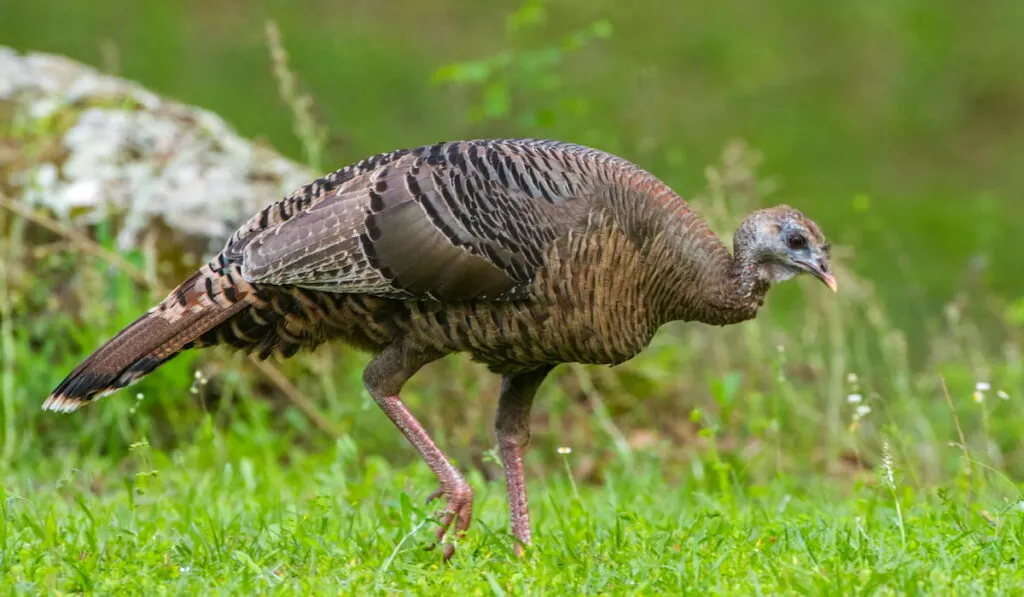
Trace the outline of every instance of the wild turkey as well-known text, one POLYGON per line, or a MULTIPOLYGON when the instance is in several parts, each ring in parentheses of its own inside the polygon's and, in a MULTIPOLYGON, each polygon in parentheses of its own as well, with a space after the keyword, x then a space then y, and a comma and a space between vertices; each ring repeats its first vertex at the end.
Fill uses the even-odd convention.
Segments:
MULTIPOLYGON (((67 412, 132 383, 187 348, 224 344, 268 358, 274 351, 286 356, 336 338, 374 354, 363 375, 367 390, 437 476, 446 503, 437 537, 440 543, 451 526, 459 538, 471 524, 472 489, 398 397, 403 386, 423 365, 462 350, 503 378, 494 426, 506 477, 512 531, 518 554, 531 540, 522 458, 530 439, 528 418, 536 390, 558 363, 618 364, 641 352, 661 325, 678 319, 724 326, 754 318, 771 283, 809 272, 835 291, 837 283, 829 268, 829 246, 816 223, 784 204, 751 213, 735 233, 732 255, 696 212, 661 180, 624 159, 587 147, 555 141, 502 139, 448 142, 376 155, 324 176, 263 209, 233 234, 220 253, 146 313, 103 345, 68 375, 43 404, 44 409, 67 412)), ((446 543, 443 556, 450 559, 455 545, 446 543)))

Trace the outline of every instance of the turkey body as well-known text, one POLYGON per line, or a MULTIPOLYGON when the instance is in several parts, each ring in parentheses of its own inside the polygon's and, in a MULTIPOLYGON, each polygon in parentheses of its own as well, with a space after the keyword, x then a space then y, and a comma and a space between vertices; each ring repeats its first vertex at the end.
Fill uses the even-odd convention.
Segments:
POLYGON ((724 312, 710 282, 730 260, 727 249, 677 195, 652 175, 617 157, 581 146, 548 141, 500 140, 446 143, 378 155, 338 171, 267 207, 234 235, 220 255, 199 274, 206 278, 226 277, 250 298, 249 307, 197 339, 197 346, 222 343, 268 355, 276 350, 287 356, 335 338, 375 353, 399 341, 441 353, 466 352, 500 375, 528 371, 552 362, 618 364, 641 352, 661 324, 676 319, 702 319, 728 323, 754 314, 754 303, 724 312), (685 297, 672 292, 678 287, 689 288, 685 297))
POLYGON ((367 390, 438 476, 446 502, 437 539, 453 524, 459 536, 469 527, 473 491, 398 397, 404 383, 426 364, 453 352, 465 352, 503 378, 495 427, 507 479, 513 533, 518 551, 531 542, 521 458, 530 440, 528 419, 535 392, 549 371, 559 363, 618 364, 640 353, 660 326, 674 319, 724 325, 754 318, 770 282, 805 269, 835 287, 827 266, 827 244, 816 225, 788 206, 751 216, 736 236, 734 256, 687 203, 655 176, 619 157, 584 146, 547 140, 505 139, 448 142, 378 154, 324 176, 261 210, 231 236, 223 250, 159 303, 93 353, 58 385, 43 407, 67 412, 137 380, 185 349, 224 344, 267 358, 276 352, 286 357, 336 339, 374 354, 363 375, 367 390), (800 268, 788 262, 779 252, 792 251, 800 268))

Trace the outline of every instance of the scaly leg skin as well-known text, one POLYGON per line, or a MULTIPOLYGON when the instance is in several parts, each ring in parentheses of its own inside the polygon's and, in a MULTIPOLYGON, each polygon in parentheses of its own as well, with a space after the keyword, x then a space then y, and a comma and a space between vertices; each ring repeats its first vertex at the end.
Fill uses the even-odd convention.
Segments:
MULTIPOLYGON (((409 411, 398 395, 384 397, 377 401, 383 410, 420 453, 430 469, 438 476, 441 487, 439 491, 447 499, 447 505, 442 514, 440 527, 437 533, 437 541, 442 542, 447 531, 454 524, 455 540, 461 539, 471 524, 473 491, 463 476, 436 445, 425 430, 409 411)), ((454 553, 455 545, 450 543, 444 547, 444 560, 450 559, 454 553)))
POLYGON ((495 429, 506 480, 511 527, 513 536, 516 542, 514 548, 517 556, 522 557, 526 546, 531 544, 531 533, 523 461, 523 457, 531 439, 529 415, 536 392, 552 367, 544 367, 531 372, 503 378, 498 408, 495 421, 495 429))
MULTIPOLYGON (((454 527, 456 541, 464 536, 471 522, 473 491, 463 476, 437 446, 423 427, 412 414, 398 395, 403 384, 424 365, 444 355, 430 351, 417 351, 402 345, 394 345, 381 353, 369 364, 364 372, 364 382, 368 390, 383 411, 416 449, 439 480, 441 488, 437 493, 445 496, 447 504, 441 515, 441 523, 437 535, 438 543, 442 542, 449 528, 454 527)), ((455 545, 450 543, 444 546, 443 557, 447 561, 454 555, 455 545)))

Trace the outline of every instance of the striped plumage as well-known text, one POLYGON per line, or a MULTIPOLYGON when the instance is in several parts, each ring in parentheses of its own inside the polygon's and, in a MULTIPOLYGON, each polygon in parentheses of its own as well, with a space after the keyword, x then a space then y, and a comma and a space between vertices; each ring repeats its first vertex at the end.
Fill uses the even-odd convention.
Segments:
POLYGON ((733 255, 692 208, 658 178, 620 157, 578 145, 542 140, 479 140, 442 143, 373 156, 320 178, 260 211, 234 233, 221 252, 161 302, 93 353, 56 388, 43 407, 66 412, 135 381, 184 349, 223 343, 267 357, 276 351, 286 356, 336 338, 375 354, 364 375, 368 390, 437 473, 448 505, 441 533, 453 522, 460 533, 468 527, 472 491, 398 399, 401 387, 422 365, 453 352, 467 352, 504 378, 495 429, 508 477, 513 533, 522 544, 530 541, 520 458, 529 440, 527 418, 535 391, 551 368, 562 362, 616 364, 638 354, 664 322, 684 320, 723 325, 754 318, 771 283, 807 271, 836 289, 828 267, 828 245, 816 224, 784 205, 752 213, 735 233, 733 255))

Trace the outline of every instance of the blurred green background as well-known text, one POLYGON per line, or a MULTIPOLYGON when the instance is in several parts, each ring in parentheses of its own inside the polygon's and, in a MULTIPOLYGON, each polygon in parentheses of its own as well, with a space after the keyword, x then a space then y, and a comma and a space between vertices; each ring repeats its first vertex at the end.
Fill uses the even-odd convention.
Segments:
POLYGON ((873 283, 897 323, 913 332, 935 315, 971 275, 1008 300, 1024 294, 1018 239, 1024 234, 1024 168, 1024 3, 1009 0, 978 3, 890 0, 832 3, 808 1, 631 2, 560 0, 544 3, 441 1, 432 2, 219 0, 149 3, 126 0, 0 0, 0 42, 18 48, 61 53, 138 81, 157 92, 219 112, 245 136, 263 138, 296 160, 304 157, 270 68, 264 28, 268 18, 278 22, 292 67, 316 102, 316 114, 331 132, 321 170, 330 170, 371 153, 446 139, 475 136, 542 136, 593 144, 621 154, 655 172, 687 197, 703 185, 703 169, 732 137, 742 137, 766 156, 764 170, 781 185, 773 199, 793 203, 817 219, 836 244, 848 247, 847 264, 873 283), (472 78, 475 73, 450 69, 451 64, 495 57, 509 51, 533 51, 515 67, 530 71, 519 84, 513 71, 506 77, 513 92, 483 81, 483 105, 492 107, 489 119, 471 109, 479 104, 468 89, 437 82, 436 72, 472 78), (595 37, 572 50, 574 36, 583 30, 595 37), (544 53, 552 43, 573 51, 544 53), (525 118, 521 104, 534 110, 525 118))

